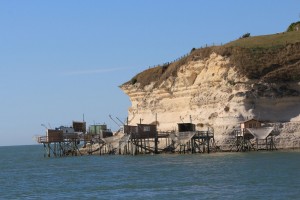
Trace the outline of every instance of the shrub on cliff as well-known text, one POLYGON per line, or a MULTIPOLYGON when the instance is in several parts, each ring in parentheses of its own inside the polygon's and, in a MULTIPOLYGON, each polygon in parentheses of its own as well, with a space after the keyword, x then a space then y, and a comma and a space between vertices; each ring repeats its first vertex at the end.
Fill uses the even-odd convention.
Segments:
POLYGON ((131 79, 131 84, 134 85, 137 81, 137 79, 135 77, 131 79))
POLYGON ((287 32, 295 31, 299 31, 300 29, 300 21, 290 24, 289 28, 288 26, 287 32))
POLYGON ((241 39, 242 38, 246 38, 250 37, 250 33, 247 33, 243 35, 239 38, 241 39))

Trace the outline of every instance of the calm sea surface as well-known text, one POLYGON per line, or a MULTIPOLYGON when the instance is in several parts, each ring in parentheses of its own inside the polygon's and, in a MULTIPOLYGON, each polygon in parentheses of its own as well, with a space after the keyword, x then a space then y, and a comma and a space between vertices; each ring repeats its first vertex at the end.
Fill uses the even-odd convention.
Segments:
POLYGON ((300 151, 291 151, 236 153, 220 153, 189 155, 157 155, 135 156, 89 156, 58 158, 43 158, 43 147, 38 145, 26 146, 0 147, 0 199, 128 199, 300 199, 300 151))

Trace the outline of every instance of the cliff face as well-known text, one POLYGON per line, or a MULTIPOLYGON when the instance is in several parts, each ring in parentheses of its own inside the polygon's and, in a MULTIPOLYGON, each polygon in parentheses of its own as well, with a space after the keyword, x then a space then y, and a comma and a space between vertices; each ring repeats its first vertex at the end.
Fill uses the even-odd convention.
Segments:
MULTIPOLYGON (((254 59, 261 60, 266 54, 262 54, 260 58, 252 58, 253 54, 236 55, 236 49, 232 50, 228 53, 228 49, 218 49, 200 50, 177 62, 164 66, 160 66, 155 69, 147 70, 136 76, 133 80, 122 85, 121 88, 130 98, 132 105, 128 111, 129 123, 134 125, 138 123, 155 123, 157 114, 158 129, 162 131, 168 131, 177 129, 177 123, 186 122, 191 122, 195 124, 198 130, 206 129, 209 127, 213 128, 215 133, 215 138, 221 145, 229 136, 235 127, 239 127, 240 122, 253 118, 265 121, 274 122, 292 122, 296 124, 300 123, 300 80, 297 79, 300 69, 300 44, 289 47, 283 47, 283 49, 294 48, 293 53, 279 49, 275 56, 271 52, 267 57, 275 57, 278 59, 278 51, 282 56, 285 59, 263 61, 248 67, 249 72, 245 66, 254 59), (260 74, 253 78, 253 70, 257 70, 260 74), (248 59, 250 61, 245 64, 242 64, 248 59), (244 60, 238 57, 243 56, 244 60), (294 76, 289 78, 286 76, 294 76), (285 54, 292 54, 288 56, 285 54), (258 68, 259 65, 263 66, 258 68)), ((293 133, 300 135, 300 126, 294 125, 293 133)), ((285 130, 283 127, 289 127, 292 125, 283 125, 281 132, 285 130)))

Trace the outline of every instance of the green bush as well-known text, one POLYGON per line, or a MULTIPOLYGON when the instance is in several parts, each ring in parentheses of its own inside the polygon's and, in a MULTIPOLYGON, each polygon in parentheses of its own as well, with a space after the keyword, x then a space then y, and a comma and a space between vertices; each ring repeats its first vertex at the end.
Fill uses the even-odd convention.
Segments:
POLYGON ((300 27, 300 21, 293 23, 288 27, 287 32, 295 31, 295 30, 297 26, 300 27))
POLYGON ((131 84, 134 85, 137 81, 137 79, 136 78, 132 78, 131 80, 131 84))
POLYGON ((250 37, 250 33, 247 33, 243 35, 239 38, 241 39, 242 38, 246 38, 250 37))
POLYGON ((190 52, 191 53, 196 50, 196 48, 192 48, 190 52))

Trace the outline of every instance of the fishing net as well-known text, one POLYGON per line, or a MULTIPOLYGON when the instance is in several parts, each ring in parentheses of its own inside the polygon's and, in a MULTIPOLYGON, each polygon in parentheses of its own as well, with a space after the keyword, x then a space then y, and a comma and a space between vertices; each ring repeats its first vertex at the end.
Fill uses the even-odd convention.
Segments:
POLYGON ((248 131, 257 139, 265 139, 270 135, 274 128, 272 127, 263 127, 259 128, 247 128, 248 131))
POLYGON ((180 145, 185 144, 191 140, 191 139, 195 134, 195 132, 179 132, 175 134, 175 133, 170 134, 170 138, 177 144, 180 145))

